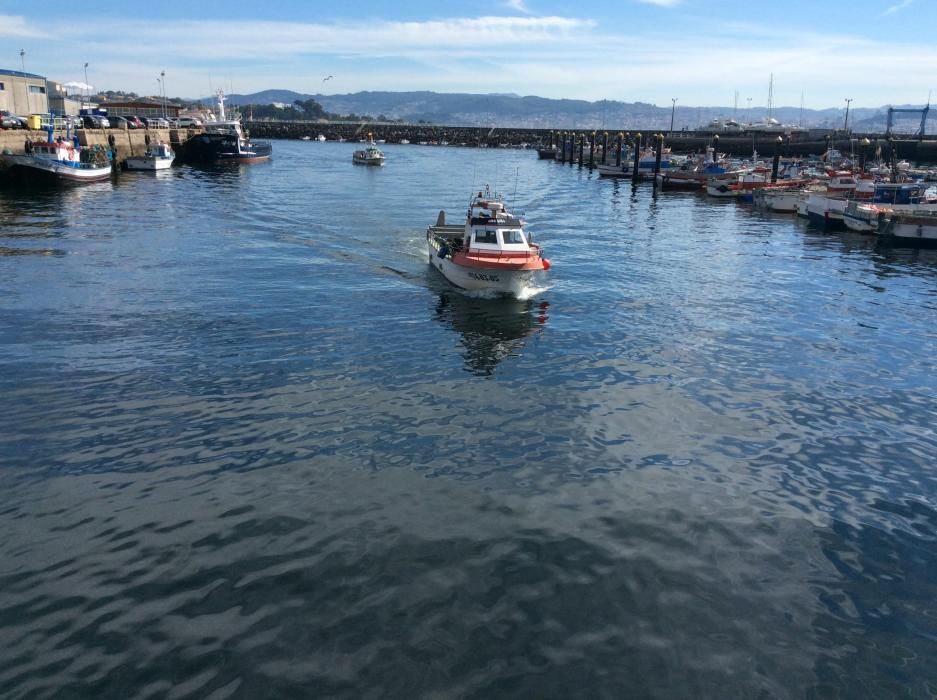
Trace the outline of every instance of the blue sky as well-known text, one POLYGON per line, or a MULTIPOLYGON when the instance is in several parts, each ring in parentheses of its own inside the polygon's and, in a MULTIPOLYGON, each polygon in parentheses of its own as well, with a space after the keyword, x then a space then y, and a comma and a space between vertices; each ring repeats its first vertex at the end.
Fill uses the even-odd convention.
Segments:
POLYGON ((84 62, 88 62, 88 81, 97 88, 157 94, 162 70, 169 95, 202 96, 219 87, 243 94, 273 87, 327 94, 371 90, 506 93, 595 100, 612 99, 670 105, 673 96, 684 106, 732 106, 737 91, 739 106, 766 104, 770 74, 774 76, 774 105, 811 107, 842 107, 847 97, 855 107, 924 102, 932 89, 937 97, 937 43, 932 39, 937 20, 937 0, 786 0, 782 3, 733 0, 586 0, 580 3, 550 0, 490 0, 484 3, 361 0, 329 3, 286 0, 275 2, 164 0, 136 3, 93 0, 55 5, 0 0, 0 68, 21 69, 20 49, 25 49, 25 69, 64 82, 84 79, 84 62))

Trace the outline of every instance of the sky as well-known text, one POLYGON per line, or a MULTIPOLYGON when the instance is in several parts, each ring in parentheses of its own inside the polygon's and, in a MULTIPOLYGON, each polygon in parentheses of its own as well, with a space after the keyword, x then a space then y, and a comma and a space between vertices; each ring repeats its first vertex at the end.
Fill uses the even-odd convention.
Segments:
POLYGON ((367 90, 499 93, 591 100, 612 100, 686 106, 766 105, 772 76, 775 107, 841 108, 849 98, 853 108, 925 103, 932 89, 937 97, 937 44, 932 37, 937 21, 937 0, 790 0, 759 3, 745 0, 490 0, 481 4, 427 0, 331 2, 291 0, 273 2, 165 0, 137 3, 92 0, 54 5, 0 0, 0 69, 26 70, 61 82, 86 81, 99 90, 124 90, 146 95, 205 97, 219 88, 240 94, 280 88, 311 94, 340 94, 367 90))

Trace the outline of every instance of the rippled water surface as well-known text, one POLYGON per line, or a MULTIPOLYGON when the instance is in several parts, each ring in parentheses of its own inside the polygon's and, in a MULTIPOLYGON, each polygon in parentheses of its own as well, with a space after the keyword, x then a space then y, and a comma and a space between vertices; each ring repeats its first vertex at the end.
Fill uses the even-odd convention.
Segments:
POLYGON ((866 237, 818 232, 786 216, 762 216, 741 205, 610 181, 518 151, 389 146, 383 170, 351 166, 352 144, 276 142, 274 162, 237 170, 176 168, 160 177, 124 173, 118 181, 55 192, 0 191, 0 696, 12 698, 934 698, 937 694, 937 254, 925 251, 877 249, 866 237), (554 264, 540 293, 525 301, 472 298, 453 289, 427 265, 423 231, 441 209, 461 214, 472 190, 486 181, 509 193, 554 264))

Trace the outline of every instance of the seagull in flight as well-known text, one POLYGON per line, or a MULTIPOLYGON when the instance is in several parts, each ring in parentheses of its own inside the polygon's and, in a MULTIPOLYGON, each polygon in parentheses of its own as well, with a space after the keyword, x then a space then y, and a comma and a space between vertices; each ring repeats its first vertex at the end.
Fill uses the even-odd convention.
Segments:
POLYGON ((328 75, 327 77, 323 78, 323 82, 325 82, 333 78, 333 75, 328 75))

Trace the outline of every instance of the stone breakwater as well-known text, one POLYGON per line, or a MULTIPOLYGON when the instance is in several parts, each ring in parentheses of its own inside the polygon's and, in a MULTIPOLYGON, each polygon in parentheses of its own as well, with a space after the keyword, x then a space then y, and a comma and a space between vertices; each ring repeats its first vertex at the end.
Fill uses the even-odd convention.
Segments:
MULTIPOLYGON (((525 144, 536 146, 559 143, 563 129, 515 128, 410 124, 333 122, 329 123, 300 122, 250 121, 245 123, 253 137, 272 139, 315 139, 320 133, 330 141, 342 139, 353 141, 365 138, 370 133, 374 138, 397 144, 404 139, 412 144, 425 143, 494 147, 504 145, 517 147, 525 144)), ((858 144, 864 138, 869 138, 873 153, 878 145, 886 150, 887 140, 883 134, 851 134, 847 137, 823 130, 783 136, 781 155, 802 156, 822 153, 831 146, 847 153, 858 150, 858 144)), ((731 155, 751 156, 753 149, 769 158, 777 146, 777 133, 757 133, 727 134, 719 133, 718 149, 731 155)), ((937 136, 924 140, 905 138, 893 140, 897 157, 919 162, 937 162, 937 136)), ((715 134, 707 131, 682 132, 664 133, 665 144, 677 153, 697 153, 712 145, 715 134)), ((578 140, 583 134, 587 141, 602 144, 606 130, 566 131, 568 139, 578 140)), ((641 134, 643 142, 647 142, 657 130, 630 130, 630 135, 641 134)), ((607 130, 609 144, 616 141, 619 130, 607 130)))

